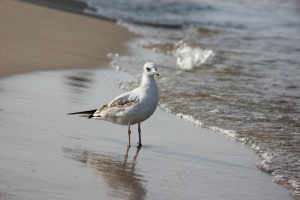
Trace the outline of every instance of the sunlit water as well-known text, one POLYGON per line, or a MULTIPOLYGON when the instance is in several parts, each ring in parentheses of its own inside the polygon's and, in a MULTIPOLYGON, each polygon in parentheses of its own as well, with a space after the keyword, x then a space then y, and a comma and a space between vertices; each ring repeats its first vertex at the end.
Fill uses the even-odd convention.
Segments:
MULTIPOLYGON (((231 0, 226 2, 217 0, 211 1, 176 1, 172 0, 158 1, 137 1, 133 0, 127 1, 81 0, 89 4, 84 12, 115 20, 121 25, 126 26, 131 31, 141 36, 127 44, 132 55, 128 56, 110 54, 112 67, 137 75, 143 62, 152 61, 158 64, 161 76, 159 80, 160 92, 160 105, 163 109, 197 125, 211 129, 250 145, 264 160, 256 165, 262 170, 273 175, 275 181, 284 185, 292 190, 296 198, 300 198, 300 82, 300 17, 299 12, 300 6, 296 0, 284 1, 247 1, 231 0)), ((139 84, 132 82, 120 86, 128 90, 139 84)))

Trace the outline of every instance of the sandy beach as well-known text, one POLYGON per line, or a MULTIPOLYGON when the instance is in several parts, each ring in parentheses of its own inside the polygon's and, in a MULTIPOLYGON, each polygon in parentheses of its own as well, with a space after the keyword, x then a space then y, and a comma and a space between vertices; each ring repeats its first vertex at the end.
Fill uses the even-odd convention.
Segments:
POLYGON ((72 68, 93 68, 103 66, 108 63, 107 53, 118 53, 123 52, 124 48, 122 45, 124 41, 133 36, 124 27, 117 26, 113 23, 85 16, 57 10, 37 5, 15 0, 4 0, 0 2, 0 22, 1 26, 0 37, 0 58, 1 62, 0 73, 0 77, 7 76, 13 74, 39 70, 50 70, 72 68))
POLYGON ((0 35, 0 76, 0 199, 153 199, 244 199, 248 200, 257 199, 293 199, 288 190, 272 182, 271 177, 254 167, 260 160, 250 148, 214 132, 193 125, 158 109, 151 118, 142 124, 142 133, 143 147, 139 150, 135 144, 138 139, 136 126, 132 126, 132 147, 127 150, 127 127, 116 125, 106 122, 65 115, 70 112, 97 108, 123 92, 117 84, 138 79, 126 73, 110 69, 106 53, 127 53, 123 43, 134 36, 126 30, 110 22, 18 1, 2 0, 0 4, 0 21, 2 25, 0 35))

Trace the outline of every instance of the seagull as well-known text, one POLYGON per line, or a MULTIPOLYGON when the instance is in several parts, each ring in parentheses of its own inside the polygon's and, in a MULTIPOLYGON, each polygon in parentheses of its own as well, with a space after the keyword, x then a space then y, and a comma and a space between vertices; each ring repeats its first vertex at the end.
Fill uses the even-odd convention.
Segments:
POLYGON ((157 67, 154 63, 148 62, 143 67, 142 81, 139 87, 131 91, 122 94, 113 99, 112 101, 98 109, 91 110, 71 113, 67 114, 70 115, 78 114, 86 117, 89 119, 98 119, 108 121, 117 124, 124 125, 128 125, 128 149, 130 146, 130 136, 131 132, 130 127, 131 125, 138 124, 138 128, 139 138, 138 147, 142 147, 141 136, 141 128, 140 124, 151 116, 157 108, 159 96, 158 93, 158 88, 154 77, 160 75, 157 71, 157 67))

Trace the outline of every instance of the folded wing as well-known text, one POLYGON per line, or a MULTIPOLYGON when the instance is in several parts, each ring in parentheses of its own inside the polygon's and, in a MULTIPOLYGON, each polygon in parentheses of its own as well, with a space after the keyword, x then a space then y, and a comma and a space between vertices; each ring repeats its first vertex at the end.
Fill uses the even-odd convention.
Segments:
POLYGON ((104 105, 95 112, 91 117, 96 117, 94 118, 100 117, 104 117, 104 115, 108 115, 106 116, 109 117, 115 115, 116 115, 117 112, 120 112, 126 108, 130 106, 131 106, 139 101, 139 99, 137 95, 133 95, 136 93, 132 91, 131 91, 118 96, 116 98, 106 105, 104 105))

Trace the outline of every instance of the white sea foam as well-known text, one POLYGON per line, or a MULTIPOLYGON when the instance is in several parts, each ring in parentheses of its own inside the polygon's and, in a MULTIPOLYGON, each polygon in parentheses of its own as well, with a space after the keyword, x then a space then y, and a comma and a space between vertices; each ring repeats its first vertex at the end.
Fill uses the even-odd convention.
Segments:
POLYGON ((164 104, 160 104, 160 107, 164 110, 169 113, 172 113, 171 109, 167 106, 169 105, 164 104))
POLYGON ((252 146, 252 150, 253 149, 257 152, 261 151, 260 150, 260 147, 256 144, 252 144, 251 148, 252 146))
POLYGON ((193 117, 189 115, 186 115, 181 113, 177 113, 176 116, 195 125, 208 128, 212 130, 228 136, 231 138, 232 138, 236 139, 237 137, 237 132, 234 130, 228 130, 216 127, 210 127, 204 126, 203 122, 199 121, 201 120, 196 119, 193 117))
POLYGON ((264 153, 261 155, 263 159, 267 162, 271 162, 271 161, 274 157, 274 155, 266 152, 267 153, 264 153))
POLYGON ((176 116, 185 120, 186 121, 187 121, 199 126, 203 126, 203 123, 200 121, 189 115, 181 114, 183 113, 177 113, 176 116))
POLYGON ((230 137, 231 138, 232 138, 236 139, 237 137, 237 132, 234 130, 228 130, 217 127, 207 127, 212 130, 213 130, 222 134, 224 134, 230 137))
MULTIPOLYGON (((177 113, 176 116, 195 125, 207 128, 222 134, 224 134, 231 138, 237 139, 237 135, 238 135, 236 131, 234 130, 228 130, 217 127, 215 127, 205 126, 200 120, 196 119, 193 117, 189 115, 186 115, 181 113, 177 113)), ((166 106, 165 106, 162 108, 166 110, 166 106)))
POLYGON ((282 175, 283 174, 278 171, 275 171, 271 166, 272 161, 274 157, 274 155, 267 152, 263 152, 265 153, 261 153, 260 155, 263 160, 257 163, 257 166, 259 169, 268 173, 272 173, 275 177, 275 182, 276 180, 277 182, 276 177, 278 178, 281 178, 282 175))
POLYGON ((177 65, 182 69, 187 70, 191 70, 195 68, 200 66, 207 61, 207 59, 213 56, 214 54, 213 50, 205 49, 204 50, 198 47, 192 47, 186 44, 187 43, 182 43, 179 47, 175 52, 174 54, 177 58, 177 65))
POLYGON ((296 189, 300 190, 300 182, 293 179, 292 179, 288 181, 291 185, 293 187, 296 189))
POLYGON ((212 113, 219 113, 219 109, 215 109, 213 110, 209 111, 212 113))

